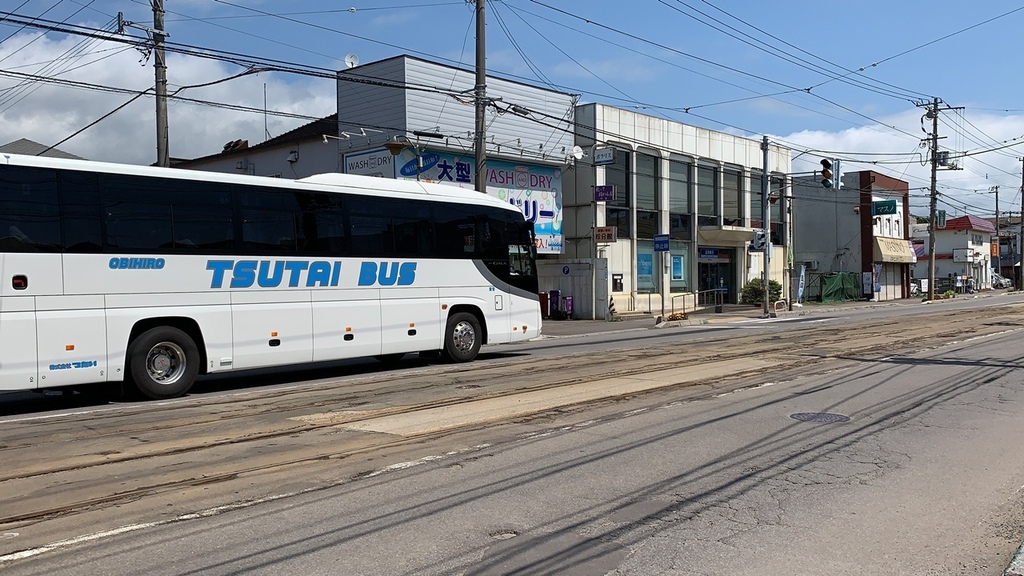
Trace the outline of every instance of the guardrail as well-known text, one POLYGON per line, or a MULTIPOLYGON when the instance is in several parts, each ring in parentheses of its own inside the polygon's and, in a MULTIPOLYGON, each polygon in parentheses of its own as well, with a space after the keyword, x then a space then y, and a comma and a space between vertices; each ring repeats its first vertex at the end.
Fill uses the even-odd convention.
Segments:
POLYGON ((682 304, 678 309, 681 313, 685 314, 706 308, 709 306, 714 306, 716 312, 721 312, 725 297, 726 292, 721 289, 710 289, 689 293, 685 293, 673 295, 672 300, 672 313, 677 313, 677 299, 683 298, 682 304), (686 299, 692 296, 694 303, 693 309, 687 310, 686 299))

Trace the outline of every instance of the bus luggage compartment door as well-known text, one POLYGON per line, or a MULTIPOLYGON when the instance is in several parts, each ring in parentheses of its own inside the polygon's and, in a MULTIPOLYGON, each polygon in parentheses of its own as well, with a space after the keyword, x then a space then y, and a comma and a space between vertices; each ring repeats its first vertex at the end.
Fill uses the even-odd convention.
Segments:
POLYGON ((0 390, 19 390, 34 389, 38 387, 37 351, 36 346, 36 317, 34 309, 34 297, 24 297, 4 296, 0 301, 0 390))
POLYGON ((237 369, 312 362, 312 307, 309 291, 260 291, 256 292, 232 292, 233 368, 237 369))
POLYGON ((437 289, 397 287, 381 290, 381 314, 382 354, 436 350, 441 348, 444 328, 437 289))
POLYGON ((93 295, 74 296, 41 296, 36 299, 38 361, 40 377, 39 388, 45 388, 106 381, 106 323, 103 296, 93 295))

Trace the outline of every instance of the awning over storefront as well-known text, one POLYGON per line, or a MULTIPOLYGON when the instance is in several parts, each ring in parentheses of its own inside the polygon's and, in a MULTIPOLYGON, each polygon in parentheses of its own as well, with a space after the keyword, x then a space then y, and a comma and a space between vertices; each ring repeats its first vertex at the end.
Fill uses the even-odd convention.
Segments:
POLYGON ((910 264, 916 261, 914 251, 909 241, 904 239, 894 238, 874 237, 874 247, 873 262, 910 264))

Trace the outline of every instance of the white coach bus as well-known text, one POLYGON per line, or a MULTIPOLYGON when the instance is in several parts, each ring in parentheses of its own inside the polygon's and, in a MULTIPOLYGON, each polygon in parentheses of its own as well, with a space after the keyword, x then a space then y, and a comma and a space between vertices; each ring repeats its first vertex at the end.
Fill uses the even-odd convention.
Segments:
POLYGON ((456 363, 473 360, 483 343, 509 343, 539 336, 541 324, 532 226, 517 208, 486 195, 443 185, 336 174, 292 180, 0 154, 0 391, 51 389, 106 382, 129 382, 148 398, 171 398, 186 393, 200 374, 369 356, 388 362, 409 353, 441 353, 456 363))

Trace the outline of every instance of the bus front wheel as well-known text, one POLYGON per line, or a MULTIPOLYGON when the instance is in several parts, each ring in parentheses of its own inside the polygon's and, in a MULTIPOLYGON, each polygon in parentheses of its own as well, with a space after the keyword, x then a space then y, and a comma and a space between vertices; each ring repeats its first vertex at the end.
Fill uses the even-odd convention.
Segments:
POLYGON ((481 346, 482 334, 480 323, 475 315, 464 312, 452 314, 448 319, 445 332, 444 351, 446 357, 455 362, 468 362, 475 358, 481 346))
POLYGON ((142 394, 152 399, 164 399, 184 395, 192 385, 198 373, 199 367, 199 351, 193 340, 184 332, 176 328, 163 326, 150 329, 138 336, 131 344, 128 356, 129 372, 135 385, 142 394))

